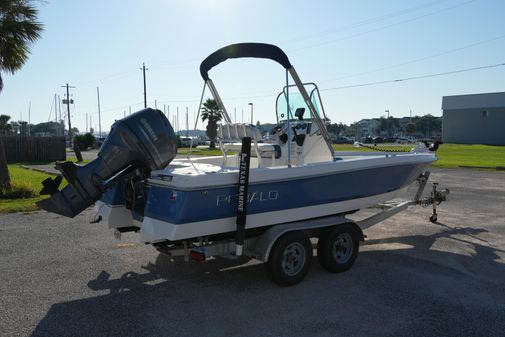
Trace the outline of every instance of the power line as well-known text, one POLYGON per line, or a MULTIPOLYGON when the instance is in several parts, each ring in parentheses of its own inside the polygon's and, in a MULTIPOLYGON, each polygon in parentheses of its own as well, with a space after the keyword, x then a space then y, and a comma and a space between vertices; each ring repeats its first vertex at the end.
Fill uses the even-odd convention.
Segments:
POLYGON ((334 33, 364 26, 399 16, 413 12, 442 3, 442 2, 446 2, 449 0, 443 0, 441 1, 434 1, 424 4, 396 11, 373 17, 352 23, 340 26, 341 27, 331 28, 321 31, 314 33, 308 34, 301 37, 297 36, 297 37, 282 41, 279 43, 288 43, 305 40, 315 37, 320 37, 324 35, 328 35, 334 33))
POLYGON ((314 48, 344 40, 350 39, 364 35, 396 26, 407 23, 415 21, 423 18, 460 7, 476 1, 477 0, 472 0, 462 3, 449 7, 444 8, 440 10, 434 11, 426 14, 402 21, 373 29, 351 35, 342 38, 334 39, 319 43, 310 45, 308 46, 289 50, 289 52, 297 52, 302 50, 314 48))
POLYGON ((359 84, 349 85, 322 89, 319 91, 327 91, 344 89, 360 87, 376 85, 391 83, 402 82, 413 80, 428 78, 447 75, 460 73, 473 71, 492 68, 503 66, 505 66, 505 63, 500 63, 498 64, 488 65, 457 70, 445 72, 430 74, 415 76, 402 78, 391 80, 378 81, 359 84))
POLYGON ((449 50, 426 56, 416 59, 396 64, 379 68, 372 70, 349 75, 347 75, 331 79, 317 82, 320 83, 325 83, 333 81, 338 80, 360 76, 394 68, 406 65, 423 61, 429 59, 449 54, 455 52, 470 48, 484 44, 490 42, 498 40, 505 38, 505 34, 493 38, 480 41, 467 45, 449 50))
MULTIPOLYGON (((296 38, 282 42, 280 43, 289 43, 296 40, 304 40, 316 35, 319 36, 331 33, 382 21, 391 18, 402 15, 448 1, 449 0, 444 0, 440 1, 434 1, 421 5, 412 7, 405 9, 392 12, 360 21, 347 25, 342 26, 336 29, 330 29, 320 32, 307 35, 301 38, 296 38)), ((387 28, 416 20, 427 16, 436 14, 462 6, 478 0, 471 0, 466 2, 449 7, 407 20, 374 29, 335 40, 326 41, 321 43, 292 50, 290 52, 313 48, 322 45, 363 35, 369 33, 387 28)), ((77 85, 86 85, 114 78, 122 77, 133 73, 132 70, 131 70, 108 75, 98 78, 77 83, 77 85)), ((158 67, 180 68, 189 66, 200 60, 193 58, 183 61, 179 61, 172 63, 162 64, 158 67)))
POLYGON ((124 76, 133 74, 134 71, 132 70, 128 70, 130 71, 124 71, 124 72, 107 75, 104 76, 99 78, 88 80, 86 80, 82 82, 79 82, 75 85, 84 86, 91 84, 95 84, 104 80, 108 80, 108 79, 124 77, 124 76))

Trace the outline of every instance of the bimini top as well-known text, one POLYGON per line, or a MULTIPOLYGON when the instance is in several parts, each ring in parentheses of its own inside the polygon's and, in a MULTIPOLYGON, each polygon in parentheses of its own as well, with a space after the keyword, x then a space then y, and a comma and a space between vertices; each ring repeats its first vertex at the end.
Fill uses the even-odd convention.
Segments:
POLYGON ((202 77, 205 81, 209 80, 208 71, 220 63, 231 58, 245 58, 249 57, 256 58, 263 58, 270 59, 279 63, 286 69, 292 68, 292 66, 286 54, 278 47, 273 45, 261 43, 240 43, 238 44, 233 44, 222 48, 209 55, 200 65, 200 72, 202 77))

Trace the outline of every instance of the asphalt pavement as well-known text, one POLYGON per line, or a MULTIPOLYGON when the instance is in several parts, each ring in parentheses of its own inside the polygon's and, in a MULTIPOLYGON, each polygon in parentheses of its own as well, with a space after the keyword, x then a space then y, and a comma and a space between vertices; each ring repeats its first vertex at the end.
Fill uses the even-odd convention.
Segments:
MULTIPOLYGON (((135 234, 124 235, 121 241, 116 240, 103 224, 90 224, 94 212, 88 210, 72 219, 43 212, 21 213, 0 216, 0 336, 351 336, 505 336, 505 173, 474 170, 434 170, 431 180, 451 189, 450 200, 439 208, 439 223, 433 224, 428 221, 430 208, 412 208, 365 231, 367 238, 353 267, 343 274, 329 274, 320 267, 315 258, 307 278, 296 286, 283 288, 271 283, 264 273, 262 265, 254 261, 214 259, 203 263, 187 262, 159 255, 152 247, 136 243, 135 234)), ((412 187, 404 195, 415 192, 412 187)))

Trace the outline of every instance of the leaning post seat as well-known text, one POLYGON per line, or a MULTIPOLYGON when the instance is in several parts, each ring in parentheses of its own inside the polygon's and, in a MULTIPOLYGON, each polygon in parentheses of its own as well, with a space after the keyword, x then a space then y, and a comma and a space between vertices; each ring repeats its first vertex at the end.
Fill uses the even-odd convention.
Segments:
POLYGON ((246 137, 250 137, 253 143, 254 154, 258 159, 258 168, 263 166, 262 158, 271 157, 273 161, 281 156, 279 145, 264 143, 258 143, 262 138, 259 128, 251 124, 245 124, 233 123, 231 124, 222 124, 218 126, 218 136, 221 150, 225 161, 226 157, 228 151, 240 151, 242 138, 246 137))

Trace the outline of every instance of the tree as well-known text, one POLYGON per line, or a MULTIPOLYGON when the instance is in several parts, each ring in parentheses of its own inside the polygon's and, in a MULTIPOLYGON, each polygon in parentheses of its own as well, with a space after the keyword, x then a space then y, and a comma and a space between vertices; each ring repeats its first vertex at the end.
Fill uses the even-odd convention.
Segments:
MULTIPOLYGON (((38 10, 35 7, 32 0, 0 0, 0 72, 8 72, 13 74, 22 67, 27 60, 30 52, 30 44, 34 42, 39 38, 43 28, 42 24, 37 21, 38 10)), ((3 88, 3 81, 0 73, 0 93, 3 88)))
POLYGON ((18 135, 18 133, 20 130, 20 125, 19 121, 12 121, 10 124, 10 134, 13 135, 18 135))
POLYGON ((60 128, 60 124, 56 122, 52 121, 48 121, 50 122, 45 122, 34 125, 31 126, 30 131, 31 129, 31 134, 34 135, 40 133, 46 133, 52 135, 57 135, 61 132, 58 132, 60 128))
POLYGON ((408 135, 413 135, 415 133, 416 129, 415 124, 413 123, 409 123, 405 125, 405 133, 408 135))
POLYGON ((344 133, 347 127, 348 126, 342 123, 335 123, 334 124, 330 124, 327 128, 328 132, 333 134, 336 136, 338 136, 344 133))
POLYGON ((360 127, 358 122, 354 122, 348 126, 342 131, 342 135, 344 136, 351 137, 355 137, 356 139, 356 140, 361 137, 360 132, 360 127))
MULTIPOLYGON (((30 44, 34 42, 39 38, 43 28, 41 23, 37 21, 38 10, 34 6, 31 0, 0 0, 0 94, 3 88, 3 81, 1 76, 1 72, 7 72, 13 74, 22 67, 28 58, 30 44)), ((11 189, 10 177, 6 160, 4 145, 0 136, 0 188, 11 189)))
POLYGON ((89 148, 93 148, 96 142, 96 140, 94 136, 90 133, 87 133, 83 135, 77 135, 73 138, 74 143, 78 145, 80 150, 84 151, 88 149, 89 148))
POLYGON ((202 112, 202 121, 208 121, 206 132, 210 140, 210 148, 213 149, 215 148, 215 140, 217 136, 217 123, 222 120, 223 116, 216 101, 213 99, 208 98, 203 105, 202 112))
POLYGON ((420 133, 425 137, 429 137, 433 135, 441 132, 441 122, 440 118, 428 114, 420 117, 418 116, 412 117, 412 121, 415 125, 416 131, 420 133))
POLYGON ((8 123, 11 117, 7 115, 0 115, 0 135, 6 135, 10 134, 12 129, 11 124, 8 123))
POLYGON ((386 131, 387 136, 390 138, 393 132, 391 131, 395 131, 399 129, 399 120, 391 116, 387 117, 389 118, 381 117, 379 118, 379 122, 376 131, 379 135, 382 131, 386 131))

